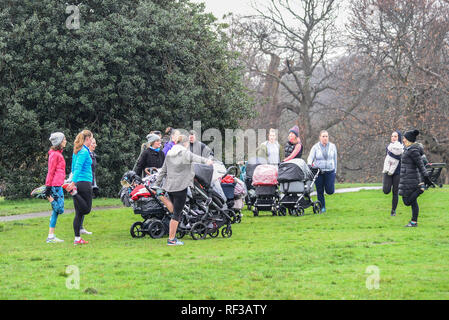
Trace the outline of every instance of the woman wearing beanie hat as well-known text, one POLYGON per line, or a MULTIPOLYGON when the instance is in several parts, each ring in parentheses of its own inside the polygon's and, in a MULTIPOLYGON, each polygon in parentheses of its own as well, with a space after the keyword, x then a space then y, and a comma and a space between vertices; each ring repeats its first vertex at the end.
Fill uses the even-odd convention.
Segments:
POLYGON ((412 210, 412 219, 405 227, 417 227, 417 223, 419 211, 419 207, 417 201, 418 196, 424 192, 424 185, 421 181, 421 177, 422 177, 426 185, 433 185, 428 176, 428 173, 424 166, 422 158, 423 150, 420 144, 416 143, 416 139, 420 132, 416 130, 407 131, 404 135, 403 142, 405 146, 405 150, 401 158, 400 180, 399 185, 399 195, 403 196, 403 201, 406 206, 411 206, 412 210))
POLYGON ((142 176, 145 172, 145 168, 155 168, 159 169, 162 168, 165 159, 165 155, 161 148, 161 139, 159 135, 153 134, 149 134, 147 138, 149 146, 142 154, 138 161, 134 171, 135 171, 137 175, 142 176))
POLYGON ((396 210, 399 198, 398 194, 399 190, 400 173, 401 163, 401 156, 404 150, 402 142, 402 136, 401 132, 396 130, 392 133, 391 138, 391 142, 386 148, 386 157, 384 162, 383 181, 383 191, 386 195, 392 192, 392 203, 391 216, 396 216, 396 210))
POLYGON ((299 130, 298 126, 295 126, 289 130, 288 142, 287 143, 285 147, 285 157, 284 162, 287 161, 291 160, 295 158, 300 158, 302 157, 303 149, 299 135, 299 130))
POLYGON ((64 195, 62 186, 66 175, 66 163, 62 154, 63 150, 67 143, 67 141, 63 133, 59 132, 52 133, 49 139, 52 145, 52 146, 48 152, 49 156, 48 161, 48 171, 45 184, 46 188, 45 195, 51 204, 52 208, 52 214, 50 218, 49 233, 46 243, 52 243, 63 242, 63 240, 59 239, 55 236, 55 229, 58 216, 64 212, 64 195))

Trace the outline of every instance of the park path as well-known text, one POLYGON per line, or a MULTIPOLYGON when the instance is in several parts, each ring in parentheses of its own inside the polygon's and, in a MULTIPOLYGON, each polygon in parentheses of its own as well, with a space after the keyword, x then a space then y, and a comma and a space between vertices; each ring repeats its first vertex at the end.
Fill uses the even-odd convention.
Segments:
MULTIPOLYGON (((0 222, 5 222, 21 220, 36 218, 47 217, 51 216, 52 212, 47 210, 46 212, 42 212, 23 214, 10 216, 0 217, 0 222)), ((375 186, 373 187, 366 187, 346 188, 336 189, 334 193, 339 193, 358 192, 362 190, 379 190, 383 188, 380 186, 375 186)), ((93 208, 92 211, 97 211, 113 209, 124 208, 123 206, 113 206, 109 207, 101 207, 93 208)), ((69 209, 63 213, 66 214, 73 213, 75 209, 69 209)), ((312 192, 312 196, 316 195, 316 192, 312 192)))
MULTIPOLYGON (((46 211, 44 212, 40 212, 24 214, 5 216, 0 217, 0 222, 5 222, 22 220, 29 219, 45 217, 50 217, 52 213, 52 211, 46 211)), ((92 211, 99 211, 112 209, 125 208, 122 206, 108 206, 104 207, 96 207, 92 208, 92 211)), ((64 211, 64 215, 67 214, 73 213, 76 211, 73 209, 68 209, 64 211)))

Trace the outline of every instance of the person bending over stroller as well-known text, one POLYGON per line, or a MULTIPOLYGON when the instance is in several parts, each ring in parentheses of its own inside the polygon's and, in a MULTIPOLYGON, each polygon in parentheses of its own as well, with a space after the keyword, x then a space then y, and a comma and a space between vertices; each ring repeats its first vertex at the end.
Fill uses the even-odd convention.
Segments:
POLYGON ((169 237, 167 245, 172 246, 182 245, 185 244, 176 238, 176 234, 179 222, 181 220, 183 209, 185 205, 187 197, 187 191, 188 187, 193 187, 194 175, 194 163, 200 163, 213 165, 213 161, 196 155, 189 150, 189 141, 188 137, 184 135, 179 135, 175 144, 167 153, 165 161, 157 177, 154 187, 157 191, 158 196, 162 194, 161 183, 165 177, 163 188, 169 195, 170 200, 174 206, 173 215, 169 227, 169 237))

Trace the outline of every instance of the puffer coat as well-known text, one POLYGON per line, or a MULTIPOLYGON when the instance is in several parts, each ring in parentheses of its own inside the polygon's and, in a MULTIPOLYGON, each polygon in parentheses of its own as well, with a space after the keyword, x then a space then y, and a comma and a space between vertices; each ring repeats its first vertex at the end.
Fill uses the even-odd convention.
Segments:
POLYGON ((424 151, 421 145, 415 143, 410 146, 406 148, 401 158, 400 180, 399 187, 399 195, 406 197, 410 195, 414 191, 418 188, 418 184, 422 182, 424 177, 429 175, 428 174, 425 168, 422 158, 424 151))

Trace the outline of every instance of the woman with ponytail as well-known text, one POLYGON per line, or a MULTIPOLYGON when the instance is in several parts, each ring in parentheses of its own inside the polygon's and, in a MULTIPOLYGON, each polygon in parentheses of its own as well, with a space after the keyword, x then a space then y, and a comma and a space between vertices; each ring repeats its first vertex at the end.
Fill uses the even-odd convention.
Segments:
POLYGON ((93 179, 92 170, 92 160, 89 148, 92 142, 93 134, 88 130, 84 130, 77 135, 74 144, 74 151, 72 161, 72 172, 73 174, 72 183, 65 189, 72 194, 75 210, 75 217, 73 223, 73 225, 75 236, 74 244, 86 244, 89 242, 80 238, 80 231, 83 219, 84 216, 90 213, 92 205, 92 183, 93 179))

